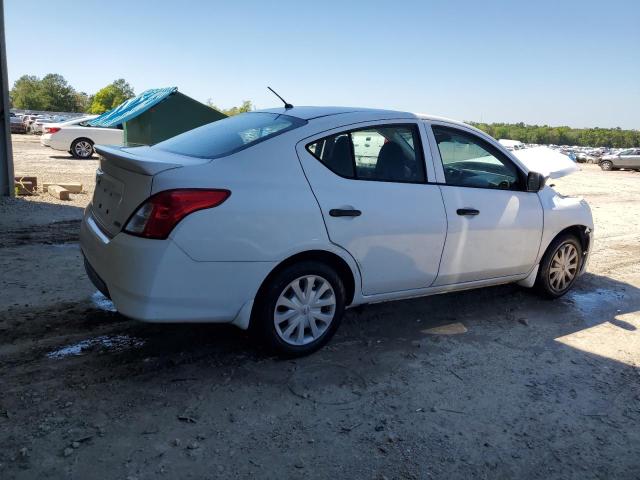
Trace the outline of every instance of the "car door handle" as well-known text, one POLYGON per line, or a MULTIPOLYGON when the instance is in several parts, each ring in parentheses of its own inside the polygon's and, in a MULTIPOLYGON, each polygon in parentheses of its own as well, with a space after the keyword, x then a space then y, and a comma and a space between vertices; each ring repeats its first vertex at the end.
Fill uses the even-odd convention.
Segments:
POLYGON ((361 215, 363 213, 359 210, 355 209, 331 209, 329 212, 330 216, 335 217, 356 217, 361 215))
POLYGON ((470 208, 464 208, 460 209, 457 209, 457 214, 463 216, 474 216, 480 214, 479 210, 470 208))

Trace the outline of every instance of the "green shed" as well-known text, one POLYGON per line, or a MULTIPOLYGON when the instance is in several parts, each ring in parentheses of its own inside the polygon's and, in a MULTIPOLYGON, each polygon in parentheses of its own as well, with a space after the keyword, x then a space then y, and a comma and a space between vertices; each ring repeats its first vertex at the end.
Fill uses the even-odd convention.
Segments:
POLYGON ((93 126, 108 127, 115 127, 121 124, 124 131, 124 145, 129 146, 152 145, 184 132, 226 117, 226 115, 179 92, 177 87, 148 90, 137 96, 126 101, 117 107, 101 115, 89 123, 93 126))

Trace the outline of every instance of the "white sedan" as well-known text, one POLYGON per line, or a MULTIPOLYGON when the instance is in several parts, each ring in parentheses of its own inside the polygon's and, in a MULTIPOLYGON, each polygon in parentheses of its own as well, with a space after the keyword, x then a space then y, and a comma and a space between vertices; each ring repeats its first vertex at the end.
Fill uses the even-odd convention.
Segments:
POLYGON ((63 123, 50 123, 43 125, 43 133, 40 138, 41 145, 68 152, 74 157, 80 159, 86 159, 91 157, 94 152, 94 144, 123 145, 123 130, 119 128, 90 127, 87 123, 98 116, 94 115, 74 119, 63 123))
MULTIPOLYGON (((325 344, 339 326, 345 307, 515 282, 553 298, 566 294, 586 267, 594 227, 590 208, 583 200, 559 195, 544 182, 554 169, 538 173, 488 135, 460 122, 403 112, 347 108, 296 107, 246 113, 197 128, 151 147, 122 148, 97 146, 101 158, 93 202, 86 210, 81 229, 81 245, 89 277, 124 315, 140 320, 158 322, 227 322, 256 333, 262 341, 284 355, 304 355, 325 344)), ((546 161, 538 159, 538 172, 546 161)))

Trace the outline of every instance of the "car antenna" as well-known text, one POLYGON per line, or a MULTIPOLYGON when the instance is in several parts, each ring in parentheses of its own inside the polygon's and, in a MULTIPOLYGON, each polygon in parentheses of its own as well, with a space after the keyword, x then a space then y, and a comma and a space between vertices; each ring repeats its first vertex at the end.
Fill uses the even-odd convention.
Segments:
POLYGON ((273 89, 269 86, 267 88, 273 93, 284 103, 285 109, 292 109, 293 107, 293 105, 287 102, 273 89))

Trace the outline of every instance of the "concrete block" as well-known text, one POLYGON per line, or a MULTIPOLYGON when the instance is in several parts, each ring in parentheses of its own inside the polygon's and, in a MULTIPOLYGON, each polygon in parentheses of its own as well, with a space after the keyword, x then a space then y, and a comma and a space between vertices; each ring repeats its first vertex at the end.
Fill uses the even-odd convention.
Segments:
POLYGON ((50 182, 43 182, 43 190, 46 192, 49 186, 56 185, 60 186, 72 193, 81 193, 83 189, 83 185, 81 183, 73 182, 56 183, 50 182))
POLYGON ((58 185, 49 185, 47 189, 48 193, 52 196, 61 200, 70 200, 70 195, 69 197, 70 192, 64 188, 58 185))

